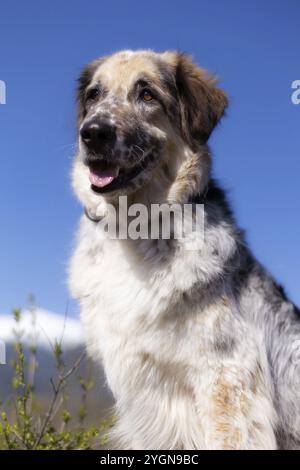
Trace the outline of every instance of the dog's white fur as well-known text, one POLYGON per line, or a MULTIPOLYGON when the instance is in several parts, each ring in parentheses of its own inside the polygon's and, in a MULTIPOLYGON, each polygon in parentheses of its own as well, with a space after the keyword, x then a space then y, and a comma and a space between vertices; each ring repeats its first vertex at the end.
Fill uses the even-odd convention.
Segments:
MULTIPOLYGON (((272 427, 275 417, 273 410, 265 354, 262 348, 263 340, 261 332, 237 323, 234 313, 236 307, 231 299, 224 299, 223 305, 209 305, 203 309, 194 304, 192 317, 188 318, 191 312, 177 298, 201 278, 208 276, 212 267, 209 258, 210 247, 208 242, 199 270, 200 256, 185 252, 163 268, 157 269, 165 247, 159 244, 155 247, 145 241, 138 248, 139 254, 129 241, 111 240, 99 241, 98 226, 84 217, 80 227, 79 244, 72 261, 71 280, 73 294, 80 299, 83 323, 86 331, 86 342, 91 357, 102 362, 106 371, 108 383, 116 399, 119 419, 117 433, 123 448, 146 449, 162 449, 275 448, 276 444, 272 427), (234 357, 222 360, 214 355, 211 343, 215 335, 216 322, 221 313, 227 328, 237 329, 248 341, 242 341, 234 357), (258 362, 263 369, 255 396, 250 391, 252 378, 249 371, 255 369, 258 362), (231 398, 229 388, 235 389, 235 395, 231 398), (221 413, 219 406, 226 408, 221 413)), ((235 241, 223 238, 218 243, 227 245, 224 250, 230 252, 235 241)))

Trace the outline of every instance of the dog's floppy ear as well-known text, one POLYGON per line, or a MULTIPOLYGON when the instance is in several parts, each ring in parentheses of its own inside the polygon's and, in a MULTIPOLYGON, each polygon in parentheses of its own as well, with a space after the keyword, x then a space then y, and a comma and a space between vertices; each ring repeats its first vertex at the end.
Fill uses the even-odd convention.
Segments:
POLYGON ((91 82, 94 74, 97 68, 104 62, 105 58, 101 58, 94 61, 85 67, 82 72, 78 80, 77 98, 78 104, 78 118, 79 124, 85 115, 85 93, 88 86, 91 82))
POLYGON ((185 138, 191 145, 196 141, 203 142, 207 141, 211 133, 223 115, 228 103, 228 99, 224 91, 220 89, 216 86, 217 80, 208 74, 205 70, 201 69, 193 62, 191 58, 182 53, 178 53, 176 65, 176 84, 180 102, 182 131, 185 138))

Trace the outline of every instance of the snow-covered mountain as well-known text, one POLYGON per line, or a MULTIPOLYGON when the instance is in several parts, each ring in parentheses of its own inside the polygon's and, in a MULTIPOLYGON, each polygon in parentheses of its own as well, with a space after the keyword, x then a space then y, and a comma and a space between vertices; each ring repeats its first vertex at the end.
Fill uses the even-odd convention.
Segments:
MULTIPOLYGON (((43 403, 48 403, 53 393, 50 379, 57 377, 53 347, 56 340, 62 344, 63 358, 66 365, 66 370, 69 370, 85 349, 83 331, 79 319, 50 312, 38 307, 33 313, 29 311, 22 311, 20 322, 16 323, 12 314, 0 314, 0 400, 5 401, 11 394, 11 385, 14 372, 11 363, 16 354, 13 347, 16 340, 16 331, 22 334, 20 339, 24 345, 25 358, 29 357, 29 346, 36 345, 37 349, 37 362, 38 366, 35 376, 35 393, 42 399, 43 403)), ((92 413, 95 417, 104 416, 109 408, 113 403, 113 399, 105 383, 105 378, 102 368, 98 366, 94 369, 95 388, 89 392, 89 403, 96 408, 92 413)), ((90 362, 85 358, 80 364, 78 370, 68 378, 68 387, 69 403, 75 414, 79 407, 82 393, 79 383, 79 377, 88 377, 90 373, 90 362)))
POLYGON ((56 340, 62 343, 63 348, 75 348, 84 344, 84 340, 82 327, 78 319, 50 312, 43 309, 37 308, 33 313, 29 311, 22 311, 20 322, 17 325, 12 315, 0 314, 0 339, 6 344, 10 344, 15 341, 16 330, 22 333, 22 342, 25 344, 36 344, 37 348, 50 349, 54 345, 56 340))

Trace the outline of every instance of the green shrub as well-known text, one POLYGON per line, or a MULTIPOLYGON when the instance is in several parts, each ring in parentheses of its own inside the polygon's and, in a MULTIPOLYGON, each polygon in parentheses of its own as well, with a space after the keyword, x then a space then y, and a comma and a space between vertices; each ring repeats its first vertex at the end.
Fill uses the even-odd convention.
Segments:
MULTIPOLYGON (((29 354, 25 355, 22 340, 22 331, 19 326, 22 314, 20 310, 13 310, 16 325, 15 334, 16 340, 14 346, 15 357, 10 364, 13 370, 12 392, 6 402, 0 403, 0 449, 51 450, 80 449, 87 449, 100 448, 108 443, 108 431, 114 422, 114 418, 100 422, 100 426, 95 424, 87 424, 87 403, 88 395, 94 385, 91 365, 89 364, 84 352, 80 356, 69 368, 65 365, 61 342, 56 342, 53 346, 53 358, 56 368, 56 376, 50 379, 51 395, 50 402, 46 404, 46 409, 39 406, 39 400, 35 391, 35 375, 38 367, 36 346, 32 344, 29 350, 29 354), (79 366, 84 360, 87 365, 88 373, 86 377, 78 376, 81 393, 81 400, 77 417, 69 410, 68 381, 78 370, 79 366)), ((33 323, 35 313, 32 309, 33 323)))

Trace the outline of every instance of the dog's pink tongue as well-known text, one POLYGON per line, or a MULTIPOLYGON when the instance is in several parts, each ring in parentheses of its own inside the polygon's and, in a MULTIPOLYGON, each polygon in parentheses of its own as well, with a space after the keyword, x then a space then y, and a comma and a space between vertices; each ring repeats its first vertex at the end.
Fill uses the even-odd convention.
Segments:
POLYGON ((118 175, 119 169, 118 167, 112 167, 104 170, 92 169, 90 169, 89 179, 91 183, 92 184, 97 187, 102 188, 106 186, 112 182, 118 175))

